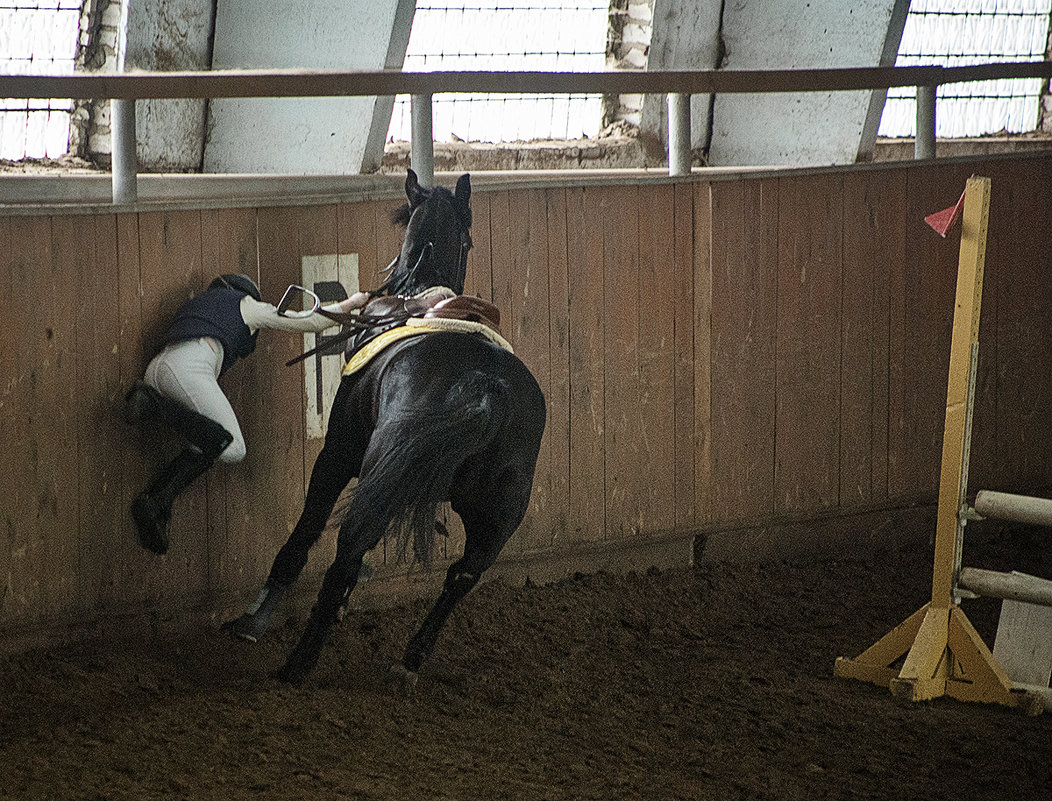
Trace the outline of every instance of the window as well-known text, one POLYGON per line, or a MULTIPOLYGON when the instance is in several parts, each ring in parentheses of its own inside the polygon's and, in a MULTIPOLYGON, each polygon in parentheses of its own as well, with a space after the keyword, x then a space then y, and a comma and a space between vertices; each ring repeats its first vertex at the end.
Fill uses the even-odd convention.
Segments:
MULTIPOLYGON (((418 0, 404 66, 404 71, 601 71, 605 69, 609 2, 605 0, 418 0)), ((574 139, 597 135, 602 117, 601 94, 565 96, 458 94, 433 97, 433 124, 435 140, 510 141, 542 139, 574 139)), ((397 97, 388 139, 410 141, 411 122, 408 96, 397 97)))
MULTIPOLYGON (((73 72, 80 25, 81 0, 0 0, 0 70, 9 75, 28 74, 67 74, 73 72)), ((56 158, 67 154, 72 104, 69 99, 0 99, 0 159, 56 158)))
MULTIPOLYGON (((933 65, 954 66, 1011 61, 1043 61, 1047 54, 1051 0, 912 0, 895 66, 933 65)), ((937 91, 936 134, 940 137, 967 137, 1001 132, 1016 133, 1031 131, 1037 128, 1044 80, 1040 79, 1012 79, 942 85, 937 91)), ((913 136, 915 132, 915 88, 890 89, 878 134, 887 137, 913 136)))

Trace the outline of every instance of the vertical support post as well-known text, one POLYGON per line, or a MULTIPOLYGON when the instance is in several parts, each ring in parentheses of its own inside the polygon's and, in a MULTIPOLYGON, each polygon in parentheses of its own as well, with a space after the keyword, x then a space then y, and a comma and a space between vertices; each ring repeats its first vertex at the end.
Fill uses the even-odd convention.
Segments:
POLYGON ((432 94, 412 95, 411 100, 411 166, 417 175, 420 186, 431 187, 434 183, 434 155, 432 109, 432 94))
POLYGON ((111 107, 111 158, 112 202, 116 204, 132 204, 137 202, 137 165, 135 111, 135 99, 112 99, 110 103, 111 107))
POLYGON ((668 144, 669 176, 685 176, 691 174, 691 133, 690 94, 669 93, 667 97, 668 111, 668 144))
POLYGON ((919 160, 936 158, 936 86, 916 86, 916 123, 915 146, 915 159, 919 160))
POLYGON ((936 529, 934 566, 931 603, 933 607, 947 608, 954 604, 953 590, 960 561, 960 514, 965 500, 974 396, 974 378, 976 366, 991 183, 989 178, 970 178, 967 183, 963 216, 955 306, 952 331, 936 529))

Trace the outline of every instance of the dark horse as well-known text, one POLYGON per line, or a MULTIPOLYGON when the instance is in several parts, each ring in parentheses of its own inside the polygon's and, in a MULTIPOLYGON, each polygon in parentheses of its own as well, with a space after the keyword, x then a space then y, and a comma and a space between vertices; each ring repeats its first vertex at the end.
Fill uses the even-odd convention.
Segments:
MULTIPOLYGON (((244 616, 225 625, 234 635, 253 642, 264 633, 270 616, 286 588, 299 576, 343 489, 356 475, 360 479, 342 515, 335 559, 328 570, 303 634, 276 677, 295 684, 303 680, 316 664, 347 595, 357 583, 364 555, 391 529, 399 531, 403 550, 410 534, 417 557, 427 562, 433 544, 437 506, 447 500, 462 519, 466 534, 463 556, 450 566, 439 598, 392 670, 410 687, 453 608, 479 581, 523 519, 529 500, 546 414, 544 397, 534 377, 517 357, 478 334, 444 331, 403 339, 389 346, 358 372, 343 377, 334 401, 323 448, 314 465, 302 515, 285 545, 280 549, 259 599, 244 616)), ((407 226, 403 246, 387 282, 375 294, 411 297, 437 285, 463 293, 471 220, 469 175, 460 177, 454 194, 442 187, 424 188, 410 169, 405 186, 408 203, 393 213, 392 220, 407 226)))

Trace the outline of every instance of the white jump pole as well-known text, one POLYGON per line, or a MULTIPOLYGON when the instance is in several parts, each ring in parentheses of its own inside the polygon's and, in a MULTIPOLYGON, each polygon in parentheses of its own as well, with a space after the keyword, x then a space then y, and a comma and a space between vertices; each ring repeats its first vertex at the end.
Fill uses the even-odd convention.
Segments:
POLYGON ((978 568, 966 567, 961 569, 958 582, 961 586, 983 597, 1015 600, 1027 603, 1052 607, 1052 581, 1020 573, 1006 573, 978 568))
POLYGON ((1035 525, 1052 526, 1052 500, 986 490, 978 491, 974 506, 975 510, 980 516, 1035 525))

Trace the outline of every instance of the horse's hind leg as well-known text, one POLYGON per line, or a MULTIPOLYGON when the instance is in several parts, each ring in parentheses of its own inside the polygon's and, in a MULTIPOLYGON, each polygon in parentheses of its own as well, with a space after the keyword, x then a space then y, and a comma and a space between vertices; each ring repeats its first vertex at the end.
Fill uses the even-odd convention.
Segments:
POLYGON ((484 571, 492 565, 522 518, 522 512, 517 512, 505 518, 502 523, 496 523, 461 512, 466 534, 464 555, 448 569, 442 592, 418 630, 409 640, 401 663, 392 666, 389 679, 401 682, 406 691, 412 690, 421 666, 431 653, 441 630, 453 609, 476 585, 484 571))
POLYGON ((307 561, 309 550, 319 538, 341 493, 358 471, 361 461, 361 449, 344 440, 327 437, 326 443, 314 464, 303 511, 292 533, 275 558, 268 578, 255 603, 240 617, 224 624, 222 628, 238 638, 255 643, 266 631, 270 618, 277 607, 285 591, 298 577, 307 561))
POLYGON ((365 553, 379 542, 386 527, 380 519, 354 518, 349 515, 342 525, 339 533, 336 559, 326 573, 315 605, 312 610, 300 640, 288 657, 284 666, 274 674, 277 679, 298 685, 314 668, 327 641, 345 598, 356 586, 365 553))

